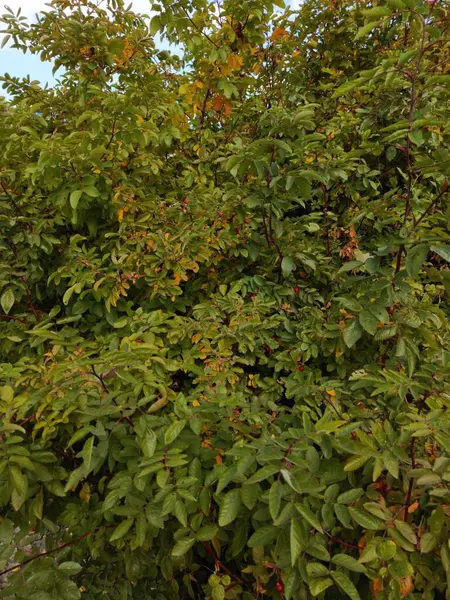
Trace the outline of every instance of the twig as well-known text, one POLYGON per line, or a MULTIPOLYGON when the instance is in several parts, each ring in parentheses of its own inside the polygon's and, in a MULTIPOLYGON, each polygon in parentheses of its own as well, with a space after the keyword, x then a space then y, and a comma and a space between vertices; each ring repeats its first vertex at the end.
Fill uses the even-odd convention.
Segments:
POLYGON ((217 48, 219 48, 219 46, 211 39, 209 35, 204 32, 203 30, 198 28, 186 9, 183 6, 181 7, 185 14, 196 30, 196 31, 202 35, 207 39, 217 48))
POLYGON ((31 297, 31 294, 29 289, 27 280, 23 277, 23 281, 25 285, 26 294, 27 298, 27 305, 29 309, 31 309, 32 312, 36 320, 39 321, 40 319, 39 315, 36 309, 33 304, 31 297))
MULTIPOLYGON (((407 494, 405 502, 404 511, 404 515, 403 520, 406 522, 408 518, 408 509, 410 505, 411 501, 412 494, 414 482, 414 478, 412 476, 409 481, 407 494)), ((409 452, 411 460, 412 465, 412 469, 416 469, 416 465, 414 451, 415 439, 416 438, 412 437, 410 443, 410 450, 409 452)))
MULTIPOLYGON (((1 186, 5 193, 9 198, 13 206, 16 213, 20 213, 19 208, 13 197, 12 192, 6 188, 5 184, 3 180, 0 180, 0 182, 1 186)), ((15 195, 19 195, 16 192, 15 195)))
POLYGON ((206 92, 202 107, 201 112, 200 128, 203 128, 205 118, 206 114, 206 107, 207 101, 209 97, 210 93, 210 88, 208 87, 206 92))
POLYGON ((326 186, 323 183, 322 189, 324 204, 323 209, 325 224, 326 243, 327 247, 327 256, 329 257, 331 256, 331 252, 329 232, 328 209, 328 198, 326 186))
POLYGON ((218 567, 227 574, 238 583, 247 587, 248 587, 246 583, 238 576, 231 572, 219 559, 211 546, 208 542, 204 542, 203 544, 208 553, 211 555, 214 560, 216 567, 218 567))
POLYGON ((6 319, 15 320, 23 325, 26 325, 25 321, 15 316, 11 315, 0 315, 0 318, 6 319))
POLYGON ((411 230, 412 232, 421 222, 435 207, 439 202, 444 195, 448 192, 449 189, 447 181, 446 184, 443 185, 441 190, 434 200, 432 201, 424 212, 415 222, 411 230))
POLYGON ((103 379, 96 371, 93 365, 91 365, 91 371, 94 376, 98 379, 102 386, 102 387, 107 394, 109 394, 109 392, 108 388, 105 383, 103 379))
POLYGON ((41 553, 34 555, 28 559, 16 565, 10 567, 0 572, 0 577, 4 575, 17 569, 21 569, 27 564, 37 559, 54 553, 59 552, 65 548, 76 544, 84 539, 90 535, 102 528, 100 527, 96 528, 87 532, 75 539, 65 543, 51 550, 45 551, 41 553))
POLYGON ((361 550, 364 548, 358 545, 350 544, 335 536, 328 533, 328 532, 324 531, 325 535, 329 537, 332 542, 337 542, 342 546, 346 548, 353 549, 361 550))
MULTIPOLYGON (((411 133, 417 99, 416 88, 417 80, 422 62, 422 60, 425 50, 426 24, 423 16, 419 13, 415 11, 411 11, 418 15, 422 23, 422 29, 421 44, 414 71, 410 77, 411 83, 411 94, 408 117, 408 129, 406 141, 405 155, 406 159, 406 168, 408 177, 405 201, 405 208, 403 222, 405 226, 411 211, 411 200, 413 181, 413 171, 411 163, 410 146, 411 148, 410 133, 411 133)), ((398 273, 401 267, 401 259, 405 248, 403 244, 399 247, 397 254, 396 266, 395 273, 398 273)))

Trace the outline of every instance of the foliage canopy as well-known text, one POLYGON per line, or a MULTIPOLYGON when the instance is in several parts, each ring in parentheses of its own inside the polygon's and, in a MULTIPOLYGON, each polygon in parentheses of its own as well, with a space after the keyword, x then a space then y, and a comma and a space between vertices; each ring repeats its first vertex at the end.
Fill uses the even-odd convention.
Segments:
POLYGON ((34 25, 10 11, 1 18, 8 43, 52 61, 62 74, 54 89, 5 75, 2 80, 11 100, 0 102, 0 248, 1 417, 0 438, 0 562, 9 582, 0 596, 32 600, 213 598, 360 599, 449 598, 450 452, 449 206, 450 140, 450 8, 445 0, 306 1, 297 12, 269 0, 159 1, 151 18, 134 14, 120 1, 54 0, 34 25), (172 51, 157 49, 155 34, 176 45, 172 51))

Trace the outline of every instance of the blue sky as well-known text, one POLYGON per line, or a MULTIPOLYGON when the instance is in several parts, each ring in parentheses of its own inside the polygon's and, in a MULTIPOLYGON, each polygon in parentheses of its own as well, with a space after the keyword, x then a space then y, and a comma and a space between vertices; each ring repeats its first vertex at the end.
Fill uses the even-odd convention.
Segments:
MULTIPOLYGON (((30 75, 32 79, 51 84, 54 80, 52 73, 52 64, 48 62, 42 62, 38 56, 25 53, 6 47, 0 50, 0 74, 7 72, 11 75, 19 77, 23 77, 30 75)), ((23 16, 33 19, 36 12, 46 9, 46 0, 9 0, 8 5, 15 13, 21 7, 23 16)), ((132 0, 133 7, 136 12, 147 14, 150 12, 150 0, 132 0)), ((301 0, 291 0, 290 4, 294 7, 298 5, 301 0)), ((4 94, 0 86, 0 96, 4 94)), ((6 11, 0 9, 2 13, 6 11)))

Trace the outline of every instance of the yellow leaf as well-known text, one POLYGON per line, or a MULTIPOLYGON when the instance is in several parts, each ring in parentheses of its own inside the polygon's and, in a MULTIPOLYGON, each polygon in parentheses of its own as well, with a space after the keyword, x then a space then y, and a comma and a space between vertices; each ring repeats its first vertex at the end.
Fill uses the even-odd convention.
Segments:
POLYGON ((191 341, 195 344, 202 338, 202 333, 196 333, 191 337, 191 341))
POLYGON ((198 407, 200 406, 200 402, 198 400, 194 400, 192 403, 192 404, 194 407, 198 407))
POLYGON ((227 58, 227 63, 229 67, 233 70, 239 70, 242 68, 243 60, 240 56, 233 54, 229 54, 227 58))
POLYGON ((305 162, 308 164, 312 164, 310 163, 314 162, 314 156, 310 155, 307 158, 306 156, 305 162))
POLYGON ((335 397, 336 395, 336 394, 335 390, 327 390, 327 392, 326 393, 332 397, 335 397))
POLYGON ((118 214, 117 212, 119 222, 122 222, 123 220, 124 213, 124 209, 123 207, 119 209, 118 214))
POLYGON ((222 75, 227 76, 231 74, 232 70, 228 65, 221 65, 220 67, 220 71, 222 75))
POLYGON ((144 120, 142 116, 140 115, 138 115, 137 118, 137 122, 143 122, 144 120))

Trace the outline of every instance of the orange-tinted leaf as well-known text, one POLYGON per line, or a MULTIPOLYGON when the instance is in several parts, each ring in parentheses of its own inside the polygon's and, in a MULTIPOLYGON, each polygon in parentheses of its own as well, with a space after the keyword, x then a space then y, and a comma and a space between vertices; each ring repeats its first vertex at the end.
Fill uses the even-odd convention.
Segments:
POLYGON ((400 590, 401 596, 402 598, 407 596, 411 593, 413 592, 414 588, 413 581, 411 576, 408 577, 400 580, 400 590))
POLYGON ((272 34, 270 38, 272 40, 278 40, 285 39, 289 37, 289 34, 285 29, 281 28, 277 28, 272 34))

